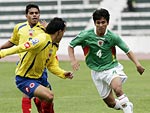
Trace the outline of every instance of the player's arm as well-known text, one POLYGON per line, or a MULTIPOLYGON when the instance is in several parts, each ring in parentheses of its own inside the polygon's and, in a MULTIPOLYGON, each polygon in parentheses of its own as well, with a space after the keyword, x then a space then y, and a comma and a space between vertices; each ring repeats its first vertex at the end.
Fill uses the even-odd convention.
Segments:
POLYGON ((127 55, 131 61, 135 64, 136 67, 138 72, 142 75, 145 69, 144 68, 140 63, 132 51, 129 51, 127 54, 127 55))
POLYGON ((47 69, 52 73, 57 76, 64 79, 67 78, 72 79, 73 77, 73 75, 71 71, 65 71, 65 70, 61 68, 60 69, 59 62, 56 56, 52 57, 51 58, 47 65, 47 69))
POLYGON ((0 49, 4 49, 9 48, 19 43, 19 39, 17 35, 18 33, 18 25, 16 25, 13 30, 13 32, 11 38, 6 42, 4 44, 0 46, 0 49))
POLYGON ((144 68, 140 63, 134 54, 129 48, 125 42, 120 38, 118 38, 116 42, 118 42, 118 46, 124 51, 130 60, 134 63, 136 67, 138 72, 141 74, 143 73, 145 69, 144 68))
POLYGON ((14 27, 12 35, 9 40, 9 42, 13 44, 14 45, 18 45, 19 43, 19 37, 21 36, 18 35, 19 33, 18 34, 20 25, 18 24, 14 27))
POLYGON ((14 54, 20 53, 25 51, 25 49, 24 45, 20 45, 18 46, 17 46, 6 49, 0 51, 0 58, 2 58, 6 56, 8 56, 14 54))
POLYGON ((74 71, 77 71, 78 70, 80 65, 75 56, 74 49, 76 46, 81 46, 82 44, 83 43, 84 43, 85 38, 89 37, 88 36, 88 33, 85 33, 84 31, 82 32, 81 32, 72 40, 71 41, 69 44, 68 49, 68 53, 71 63, 71 65, 74 71))
POLYGON ((20 53, 22 52, 29 51, 38 47, 44 42, 44 37, 43 39, 41 38, 37 39, 39 38, 35 38, 31 40, 17 46, 14 46, 10 48, 6 49, 0 51, 0 58, 2 58, 9 55, 20 53))
POLYGON ((15 45, 16 44, 14 44, 8 40, 8 41, 4 43, 4 44, 0 46, 0 49, 4 49, 9 48, 15 45))
POLYGON ((71 65, 74 71, 78 70, 80 65, 75 56, 74 51, 74 47, 70 47, 72 46, 70 44, 68 47, 68 52, 71 63, 71 65))

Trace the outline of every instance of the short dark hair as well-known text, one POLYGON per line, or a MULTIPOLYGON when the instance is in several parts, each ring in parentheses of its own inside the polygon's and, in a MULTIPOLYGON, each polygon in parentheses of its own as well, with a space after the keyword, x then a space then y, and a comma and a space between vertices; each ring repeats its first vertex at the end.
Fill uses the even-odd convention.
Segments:
POLYGON ((107 21, 109 24, 110 15, 108 11, 108 10, 101 8, 102 9, 98 9, 94 11, 93 16, 93 20, 95 24, 95 21, 101 19, 103 16, 107 21))
POLYGON ((56 17, 52 19, 49 23, 46 28, 46 33, 51 34, 53 34, 58 31, 61 30, 63 31, 64 30, 66 26, 66 22, 61 18, 56 17))
POLYGON ((29 9, 34 8, 38 9, 39 13, 40 11, 39 6, 35 4, 28 4, 26 7, 25 13, 28 14, 29 10, 29 9))

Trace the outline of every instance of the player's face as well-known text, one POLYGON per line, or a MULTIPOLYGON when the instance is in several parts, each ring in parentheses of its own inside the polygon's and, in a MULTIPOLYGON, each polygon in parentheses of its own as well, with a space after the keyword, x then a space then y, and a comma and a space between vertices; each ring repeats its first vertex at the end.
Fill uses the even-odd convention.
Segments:
POLYGON ((108 25, 108 24, 107 20, 103 17, 98 20, 96 20, 95 24, 96 28, 96 32, 98 36, 103 36, 105 33, 106 29, 108 25))
POLYGON ((64 34, 65 30, 61 31, 63 30, 59 30, 58 33, 58 34, 55 40, 55 43, 59 43, 61 40, 64 34))
POLYGON ((40 14, 40 13, 37 8, 30 8, 28 11, 27 15, 26 13, 27 21, 29 22, 30 26, 33 26, 37 24, 39 20, 40 14))

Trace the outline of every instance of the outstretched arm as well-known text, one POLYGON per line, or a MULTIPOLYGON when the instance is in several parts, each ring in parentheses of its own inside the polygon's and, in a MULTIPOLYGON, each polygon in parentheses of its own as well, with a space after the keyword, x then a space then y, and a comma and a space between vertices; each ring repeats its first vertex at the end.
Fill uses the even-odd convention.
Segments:
POLYGON ((70 46, 68 46, 68 52, 70 59, 72 67, 74 71, 78 70, 80 65, 78 61, 76 59, 74 53, 74 48, 70 46))
POLYGON ((14 54, 20 53, 25 51, 25 49, 24 45, 18 45, 20 46, 16 46, 6 49, 0 51, 0 58, 2 58, 6 56, 8 56, 14 54))
POLYGON ((52 58, 52 55, 47 64, 47 66, 48 70, 55 75, 61 78, 65 78, 63 79, 67 78, 72 79, 73 77, 73 73, 70 71, 65 71, 64 69, 60 68, 58 59, 57 59, 56 55, 54 56, 52 58))
POLYGON ((36 47, 41 46, 39 45, 45 41, 43 40, 39 40, 36 38, 34 39, 33 39, 24 43, 17 46, 14 46, 10 48, 6 49, 0 51, 0 58, 2 58, 6 56, 19 53, 31 50, 31 49, 38 48, 36 47))
POLYGON ((127 55, 130 59, 135 65, 137 69, 138 72, 142 75, 145 69, 144 68, 137 59, 133 52, 131 51, 130 50, 127 54, 127 55))
POLYGON ((0 50, 3 49, 9 48, 15 45, 16 44, 11 43, 13 42, 8 41, 6 42, 2 45, 0 46, 0 50))

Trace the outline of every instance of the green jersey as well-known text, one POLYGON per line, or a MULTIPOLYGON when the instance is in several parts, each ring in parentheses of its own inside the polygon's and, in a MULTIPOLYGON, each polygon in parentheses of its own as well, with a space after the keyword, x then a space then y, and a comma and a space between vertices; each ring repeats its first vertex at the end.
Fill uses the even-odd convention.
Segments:
POLYGON ((96 71, 101 71, 110 69, 118 65, 118 62, 116 58, 116 46, 117 46, 126 53, 130 52, 129 51, 129 47, 126 44, 120 37, 109 30, 106 31, 105 35, 101 37, 96 35, 96 34, 93 28, 89 30, 83 31, 76 36, 76 38, 71 41, 70 44, 71 47, 80 46, 82 46, 84 52, 85 58, 86 63, 89 68, 96 71))

